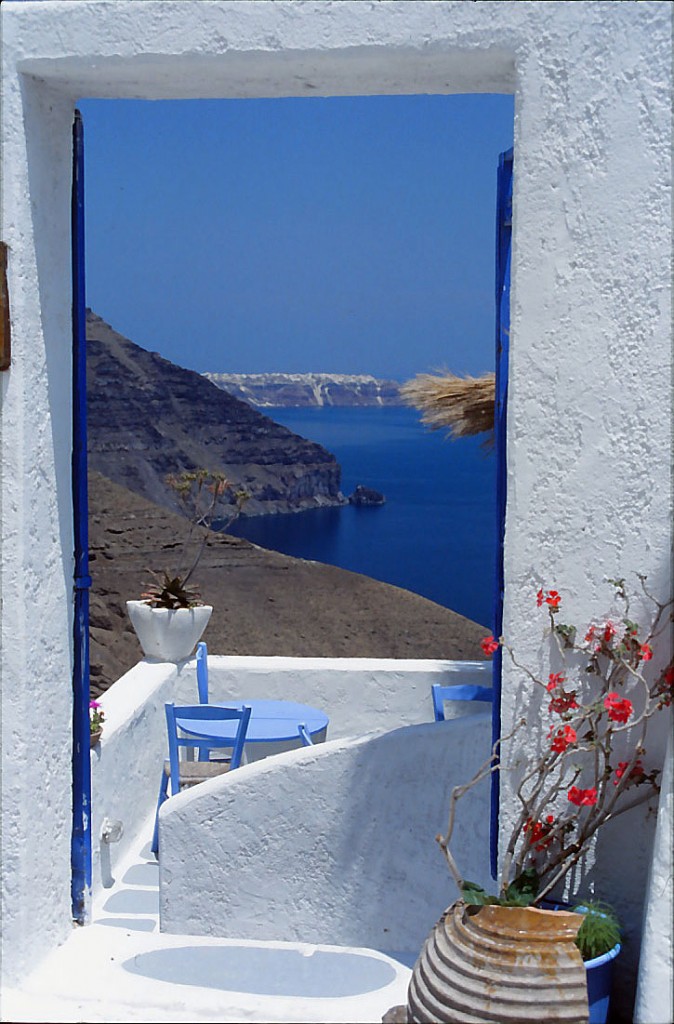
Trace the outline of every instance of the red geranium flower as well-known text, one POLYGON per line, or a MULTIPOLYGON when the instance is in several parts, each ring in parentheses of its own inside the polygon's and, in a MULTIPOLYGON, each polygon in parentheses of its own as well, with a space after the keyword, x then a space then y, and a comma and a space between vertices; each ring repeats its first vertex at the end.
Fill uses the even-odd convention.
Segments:
POLYGON ((591 806, 597 803, 597 788, 581 789, 573 785, 568 792, 568 800, 575 805, 580 806, 591 806))
POLYGON ((652 647, 651 649, 650 645, 645 643, 641 645, 639 651, 641 658, 645 661, 651 660, 653 656, 652 647))
POLYGON ((537 598, 537 606, 540 607, 542 606, 544 598, 544 593, 543 589, 539 589, 536 596, 537 598))
POLYGON ((562 714, 573 709, 577 709, 579 706, 576 700, 576 691, 566 692, 562 691, 562 693, 553 698, 550 703, 549 708, 550 712, 562 714))
POLYGON ((564 675, 561 673, 549 673, 549 681, 546 688, 550 692, 562 685, 565 679, 564 675))
POLYGON ((552 841, 553 837, 549 835, 552 829, 554 822, 554 815, 547 815, 545 822, 537 821, 529 818, 523 827, 523 834, 529 834, 528 838, 530 845, 534 846, 537 851, 541 851, 548 847, 552 841))
POLYGON ((480 643, 482 649, 487 656, 492 655, 499 647, 499 642, 491 634, 490 636, 483 638, 480 643))
POLYGON ((609 620, 604 627, 603 634, 603 638, 605 643, 609 643, 612 637, 616 635, 616 629, 614 625, 609 620))
POLYGON ((568 724, 557 729, 553 734, 552 727, 548 737, 552 736, 551 750, 556 753, 563 753, 566 749, 577 741, 577 735, 575 730, 568 724))
POLYGON ((609 719, 623 724, 626 723, 633 713, 633 706, 630 700, 626 698, 621 699, 617 693, 613 692, 608 694, 604 699, 604 706, 608 713, 609 719))
POLYGON ((561 601, 561 596, 556 590, 550 590, 545 600, 548 605, 553 609, 557 609, 561 601))
MULTIPOLYGON (((629 779, 637 779, 643 777, 644 771, 642 760, 639 757, 635 762, 628 776, 629 779)), ((620 780, 626 771, 629 761, 621 761, 615 771, 616 780, 614 778, 614 785, 618 786, 618 780, 620 780)))

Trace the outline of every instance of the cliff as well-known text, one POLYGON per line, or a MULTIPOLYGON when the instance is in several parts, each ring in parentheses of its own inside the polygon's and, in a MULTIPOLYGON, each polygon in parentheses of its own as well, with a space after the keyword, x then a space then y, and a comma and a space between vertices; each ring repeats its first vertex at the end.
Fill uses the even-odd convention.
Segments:
POLYGON ((404 404, 400 396, 400 383, 390 380, 383 380, 367 375, 350 375, 311 373, 296 374, 284 373, 241 374, 229 373, 205 373, 205 377, 229 393, 258 407, 356 406, 387 406, 404 404))
POLYGON ((87 377, 89 468, 166 508, 178 509, 175 495, 164 481, 167 474, 203 468, 224 473, 237 486, 252 495, 243 512, 247 515, 288 512, 344 503, 340 490, 341 469, 333 455, 320 445, 300 437, 219 388, 199 374, 174 365, 156 353, 150 353, 118 333, 93 312, 87 310, 87 377))

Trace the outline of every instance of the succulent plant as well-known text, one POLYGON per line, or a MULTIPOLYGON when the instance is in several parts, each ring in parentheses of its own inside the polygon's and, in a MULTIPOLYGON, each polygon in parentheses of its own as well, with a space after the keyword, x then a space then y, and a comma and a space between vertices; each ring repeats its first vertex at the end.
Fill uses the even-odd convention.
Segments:
POLYGON ((180 555, 181 560, 185 558, 196 527, 205 528, 198 540, 196 554, 187 570, 183 572, 164 570, 160 575, 149 570, 156 582, 144 584, 146 588, 140 599, 153 608, 164 608, 168 609, 191 608, 203 603, 197 589, 187 585, 202 556, 208 537, 208 530, 217 518, 220 531, 230 525, 237 518, 249 496, 245 491, 235 489, 222 473, 200 469, 196 471, 167 476, 166 481, 175 492, 184 508, 189 527, 180 555), (225 496, 234 499, 226 502, 225 496))

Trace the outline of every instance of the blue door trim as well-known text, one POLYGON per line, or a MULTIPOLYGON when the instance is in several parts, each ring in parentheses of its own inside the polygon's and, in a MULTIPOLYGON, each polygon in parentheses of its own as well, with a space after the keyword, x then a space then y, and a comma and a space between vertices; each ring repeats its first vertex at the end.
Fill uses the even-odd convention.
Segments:
POLYGON ((85 923, 91 884, 91 792, 89 702, 89 590, 91 584, 88 563, 87 437, 86 430, 86 317, 84 249, 84 159, 82 118, 76 110, 73 128, 73 165, 71 215, 72 237, 73 410, 72 491, 74 522, 74 644, 73 687, 73 816, 71 850, 72 881, 71 890, 73 920, 81 924, 85 923))
MULTIPOLYGON (((494 414, 496 470, 496 561, 495 574, 494 635, 497 639, 502 634, 504 589, 504 547, 507 475, 506 448, 508 369, 510 314, 510 276, 512 221, 513 149, 500 154, 497 179, 496 254, 496 321, 495 402, 494 414)), ((496 770, 491 777, 490 865, 493 879, 498 877, 498 860, 500 773, 496 770)), ((499 646, 493 657, 492 745, 501 738, 501 698, 502 650, 499 646)))

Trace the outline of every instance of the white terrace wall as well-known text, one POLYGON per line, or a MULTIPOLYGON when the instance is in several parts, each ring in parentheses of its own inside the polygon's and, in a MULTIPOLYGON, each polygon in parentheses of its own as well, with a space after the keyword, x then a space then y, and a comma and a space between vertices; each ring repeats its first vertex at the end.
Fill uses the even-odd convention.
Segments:
MULTIPOLYGON (((209 656, 209 700, 214 701, 233 699, 284 699, 310 704, 324 710, 330 719, 328 738, 334 739, 396 729, 402 726, 433 721, 431 683, 451 684, 458 682, 490 686, 492 666, 488 663, 415 660, 265 658, 209 656)), ((100 698, 106 720, 102 739, 91 752, 92 806, 93 890, 112 884, 118 869, 156 805, 163 761, 167 754, 165 702, 198 703, 195 658, 177 665, 142 660, 100 698), (105 818, 122 826, 122 838, 110 844, 101 837, 105 818)), ((301 745, 300 737, 284 744, 253 744, 245 750, 249 762, 301 745)), ((447 718, 485 711, 485 703, 465 702, 446 708, 447 718)))
MULTIPOLYGON (((603 576, 645 571, 659 596, 669 592, 671 521, 670 469, 671 351, 671 5, 662 3, 396 2, 143 2, 139 0, 21 3, 2 3, 2 236, 8 247, 13 356, 10 370, 2 374, 2 741, 3 972, 15 981, 70 930, 69 876, 73 541, 70 478, 70 137, 73 108, 78 97, 223 97, 496 91, 516 93, 511 357, 509 407, 505 627, 523 658, 538 651, 530 629, 530 595, 543 580, 570 595, 582 620, 604 603, 603 576)), ((505 721, 518 685, 516 672, 505 668, 505 721)), ((649 839, 635 861, 635 874, 645 877, 649 839)))
MULTIPOLYGON (((436 683, 443 685, 469 684, 491 687, 493 666, 488 662, 357 658, 349 659, 209 656, 209 700, 252 699, 290 700, 319 708, 329 716, 328 739, 362 735, 363 731, 388 730, 407 725, 434 721, 431 686, 436 683)), ((484 703, 469 701, 446 705, 445 715, 448 719, 484 710, 484 703)), ((196 701, 196 677, 186 667, 181 674, 180 699, 186 702, 196 701)))
MULTIPOLYGON (((456 897, 456 889, 434 837, 445 830, 450 789, 477 771, 490 745, 491 715, 484 712, 455 721, 406 727, 372 737, 331 741, 250 765, 168 800, 160 815, 160 910, 162 931, 255 939, 296 940, 417 953, 432 925, 456 897)), ((489 784, 485 781, 472 799, 459 804, 454 852, 460 869, 480 884, 489 885, 489 784)))

